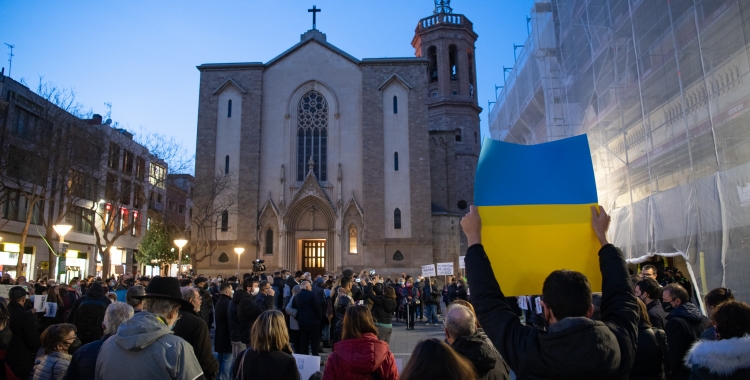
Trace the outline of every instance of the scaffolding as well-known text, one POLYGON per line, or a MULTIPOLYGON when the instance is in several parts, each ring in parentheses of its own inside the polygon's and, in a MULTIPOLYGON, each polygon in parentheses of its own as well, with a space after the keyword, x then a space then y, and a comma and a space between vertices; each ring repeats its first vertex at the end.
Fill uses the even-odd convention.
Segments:
POLYGON ((584 133, 588 134, 600 202, 612 213, 611 241, 622 249, 630 263, 639 263, 654 255, 684 257, 697 289, 703 294, 718 286, 730 286, 738 299, 750 302, 750 108, 750 44, 750 0, 536 0, 532 9, 532 31, 489 117, 492 138, 522 144, 536 144, 584 133))

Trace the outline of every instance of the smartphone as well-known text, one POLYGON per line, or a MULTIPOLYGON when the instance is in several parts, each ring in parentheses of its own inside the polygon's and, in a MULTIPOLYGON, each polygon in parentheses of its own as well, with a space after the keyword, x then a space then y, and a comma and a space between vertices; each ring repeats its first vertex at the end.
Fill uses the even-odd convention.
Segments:
POLYGON ((370 270, 369 274, 371 275, 375 275, 376 273, 376 271, 374 270, 370 270))
POLYGON ((355 281, 358 283, 362 282, 361 281, 360 277, 359 279, 358 277, 355 281))

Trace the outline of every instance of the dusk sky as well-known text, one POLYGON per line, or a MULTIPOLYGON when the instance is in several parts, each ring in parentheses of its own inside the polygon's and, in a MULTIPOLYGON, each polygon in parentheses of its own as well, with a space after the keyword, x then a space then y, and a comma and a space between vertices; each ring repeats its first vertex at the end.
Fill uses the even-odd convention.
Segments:
MULTIPOLYGON (((137 134, 144 130, 175 137, 191 155, 195 150, 198 102, 199 72, 195 66, 205 63, 230 62, 267 62, 298 42, 301 34, 312 27, 311 14, 306 11, 314 4, 323 11, 317 15, 317 28, 327 35, 327 41, 357 58, 414 57, 414 50, 410 44, 418 21, 432 14, 434 2, 430 0, 390 0, 374 1, 352 0, 236 0, 190 1, 165 0, 153 1, 54 1, 4 0, 0 8, 4 16, 0 28, 0 42, 15 45, 11 76, 15 80, 24 79, 32 89, 38 85, 40 75, 57 86, 74 89, 78 101, 95 113, 106 115, 105 101, 112 104, 112 119, 121 126, 137 134)), ((455 0, 451 2, 454 13, 462 14, 472 21, 477 34, 476 53, 479 104, 484 110, 481 115, 481 133, 488 136, 487 101, 495 98, 494 86, 503 83, 502 65, 513 66, 513 43, 523 44, 527 37, 526 18, 533 4, 533 0, 455 0)), ((7 46, 1 45, 0 64, 8 75, 7 46)))

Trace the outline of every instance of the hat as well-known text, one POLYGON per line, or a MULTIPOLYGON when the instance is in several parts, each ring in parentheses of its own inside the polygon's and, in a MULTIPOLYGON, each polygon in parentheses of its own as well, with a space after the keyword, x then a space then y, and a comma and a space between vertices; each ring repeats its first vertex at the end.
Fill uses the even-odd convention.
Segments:
POLYGON ((183 310, 193 310, 194 306, 188 301, 183 299, 182 296, 178 280, 174 277, 165 277, 155 276, 150 282, 145 291, 145 295, 133 296, 132 298, 141 300, 145 298, 157 298, 170 300, 180 304, 183 310))
POLYGON ((350 269, 347 269, 343 271, 343 277, 351 278, 353 276, 354 272, 354 271, 350 269))
POLYGON ((24 287, 20 286, 15 286, 9 289, 9 299, 12 301, 29 294, 27 290, 24 287))
POLYGON ((318 278, 317 278, 315 282, 316 282, 316 284, 320 285, 324 283, 322 282, 324 282, 322 277, 318 278))
POLYGON ((208 282, 208 280, 204 277, 198 277, 192 282, 196 285, 197 285, 202 282, 208 282))

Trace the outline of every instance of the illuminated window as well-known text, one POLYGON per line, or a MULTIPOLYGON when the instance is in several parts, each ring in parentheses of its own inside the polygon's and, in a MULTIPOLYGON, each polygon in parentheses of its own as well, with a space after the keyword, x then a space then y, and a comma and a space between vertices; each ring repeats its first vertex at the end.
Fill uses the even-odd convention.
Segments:
POLYGON ((357 248, 357 231, 355 227, 351 227, 349 231, 349 253, 352 254, 356 254, 358 253, 357 248))

